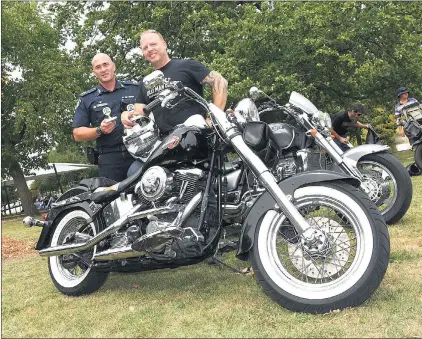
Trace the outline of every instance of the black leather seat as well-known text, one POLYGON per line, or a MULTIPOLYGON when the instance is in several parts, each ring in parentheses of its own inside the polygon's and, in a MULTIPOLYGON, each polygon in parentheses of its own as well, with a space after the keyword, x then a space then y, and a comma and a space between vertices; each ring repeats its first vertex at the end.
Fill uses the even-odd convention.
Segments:
POLYGON ((86 187, 91 191, 93 191, 98 188, 101 187, 108 187, 113 185, 117 183, 117 182, 111 179, 104 177, 93 177, 95 178, 91 178, 80 180, 79 185, 86 187))
MULTIPOLYGON (((117 184, 116 189, 110 190, 106 190, 91 194, 91 199, 96 203, 100 203, 106 201, 114 199, 120 193, 130 186, 136 183, 143 173, 145 166, 140 167, 135 173, 123 181, 117 183, 110 179, 104 178, 101 179, 106 179, 113 183, 110 185, 103 185, 97 187, 108 187, 117 184)), ((90 180, 89 178, 84 180, 90 180)), ((92 178, 95 179, 97 178, 92 178)))

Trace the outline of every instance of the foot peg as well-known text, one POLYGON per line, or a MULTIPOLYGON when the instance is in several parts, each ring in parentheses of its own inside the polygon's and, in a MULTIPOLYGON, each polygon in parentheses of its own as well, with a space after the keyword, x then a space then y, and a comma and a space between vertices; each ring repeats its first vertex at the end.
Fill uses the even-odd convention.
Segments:
POLYGON ((39 220, 33 218, 29 216, 28 216, 23 219, 23 223, 29 227, 37 226, 42 227, 46 225, 46 222, 39 220))

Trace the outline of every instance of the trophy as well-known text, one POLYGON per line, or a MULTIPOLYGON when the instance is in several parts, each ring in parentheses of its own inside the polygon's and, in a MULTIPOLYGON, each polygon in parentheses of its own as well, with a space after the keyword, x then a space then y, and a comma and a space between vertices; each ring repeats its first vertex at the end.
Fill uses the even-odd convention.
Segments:
POLYGON ((104 121, 109 122, 113 121, 117 119, 117 117, 112 117, 110 116, 111 112, 111 109, 108 107, 104 107, 103 109, 103 113, 106 117, 106 119, 104 119, 104 121))
POLYGON ((132 112, 136 111, 135 110, 135 105, 133 104, 128 104, 127 107, 127 111, 132 112))

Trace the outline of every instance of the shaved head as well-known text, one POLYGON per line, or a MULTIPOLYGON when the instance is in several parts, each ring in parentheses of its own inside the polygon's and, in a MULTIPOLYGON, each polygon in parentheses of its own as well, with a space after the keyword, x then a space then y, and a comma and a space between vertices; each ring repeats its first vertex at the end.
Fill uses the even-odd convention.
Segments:
POLYGON ((92 65, 94 69, 94 64, 98 62, 99 61, 107 61, 113 64, 114 64, 110 57, 107 54, 103 53, 99 53, 95 55, 92 60, 92 65))
POLYGON ((103 53, 97 53, 92 60, 93 74, 96 76, 100 83, 102 85, 106 87, 109 86, 113 87, 115 83, 115 66, 112 60, 107 54, 103 53))

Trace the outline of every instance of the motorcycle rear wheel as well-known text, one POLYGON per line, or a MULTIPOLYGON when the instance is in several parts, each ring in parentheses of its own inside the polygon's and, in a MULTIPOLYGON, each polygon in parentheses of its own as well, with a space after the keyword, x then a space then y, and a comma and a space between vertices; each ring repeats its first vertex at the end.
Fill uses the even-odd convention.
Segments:
POLYGON ((317 233, 325 240, 324 245, 310 242, 298 235, 283 215, 271 210, 266 214, 255 232, 254 244, 250 256, 257 279, 267 295, 280 305, 292 311, 310 313, 323 313, 360 305, 371 296, 380 284, 388 266, 390 247, 388 231, 382 217, 376 207, 363 192, 345 183, 325 183, 306 186, 295 191, 295 204, 317 233))
MULTIPOLYGON (((66 295, 73 296, 78 296, 95 292, 103 285, 107 278, 109 272, 99 272, 95 271, 88 265, 83 262, 90 262, 95 250, 95 248, 78 254, 86 260, 70 262, 68 261, 73 257, 70 255, 53 256, 48 258, 49 273, 54 284, 59 291, 66 295)), ((63 216, 55 228, 50 242, 50 246, 55 246, 63 244, 69 237, 72 233, 77 231, 92 236, 96 234, 95 226, 92 223, 83 229, 80 229, 80 224, 91 217, 86 212, 81 210, 72 210, 63 216)))

